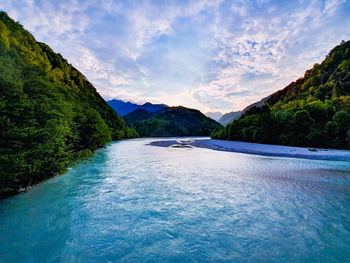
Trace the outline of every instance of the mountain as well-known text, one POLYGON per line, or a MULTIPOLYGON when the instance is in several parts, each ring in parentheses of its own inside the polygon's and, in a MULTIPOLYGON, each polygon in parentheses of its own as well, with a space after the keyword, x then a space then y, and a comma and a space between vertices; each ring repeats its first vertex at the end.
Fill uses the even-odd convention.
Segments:
POLYGON ((108 101, 108 104, 124 117, 128 124, 137 131, 140 136, 145 137, 155 137, 178 136, 209 136, 214 129, 222 127, 221 125, 215 121, 203 115, 200 111, 183 107, 170 107, 164 104, 152 104, 148 102, 142 105, 132 103, 114 99, 115 100, 108 101))
POLYGON ((237 119, 238 119, 242 111, 233 111, 228 113, 227 113, 222 116, 218 121, 221 125, 225 126, 237 119))
POLYGON ((152 118, 155 114, 153 113, 151 113, 143 109, 137 109, 132 112, 124 116, 124 118, 127 122, 127 123, 131 124, 137 122, 145 120, 152 118))
POLYGON ((166 109, 169 106, 162 104, 153 104, 148 102, 142 105, 137 104, 129 102, 125 102, 121 100, 114 99, 106 102, 119 114, 119 115, 124 116, 132 112, 137 109, 140 109, 145 110, 148 112, 157 112, 157 111, 166 109))
POLYGON ((166 109, 170 107, 164 104, 152 104, 148 102, 144 104, 139 107, 139 109, 144 110, 148 111, 146 112, 150 112, 152 113, 161 111, 166 109))
POLYGON ((254 107, 260 108, 264 103, 270 96, 268 96, 259 101, 248 106, 247 107, 240 111, 233 111, 223 115, 218 121, 221 125, 226 126, 234 121, 239 119, 242 116, 249 110, 254 107))
POLYGON ((275 93, 268 97, 261 107, 252 107, 239 119, 230 124, 226 128, 218 129, 212 134, 212 138, 247 141, 263 143, 299 146, 350 149, 350 41, 344 42, 344 41, 332 50, 321 64, 315 64, 312 69, 306 71, 303 77, 293 82, 283 89, 275 93))
POLYGON ((133 111, 139 107, 140 105, 129 102, 125 102, 121 100, 113 99, 114 100, 107 101, 108 105, 112 107, 119 115, 123 116, 133 111))
POLYGON ((141 137, 156 137, 179 136, 209 136, 213 130, 221 127, 221 125, 215 121, 203 115, 200 111, 183 107, 170 107, 166 109, 151 113, 141 109, 138 109, 129 114, 124 117, 130 126, 136 130, 141 137))
POLYGON ((128 127, 127 123, 106 103, 93 86, 80 72, 67 62, 61 55, 56 53, 47 45, 36 41, 33 36, 18 23, 14 22, 5 12, 0 12, 0 160, 0 198, 17 192, 22 189, 36 184, 48 178, 64 172, 68 166, 82 158, 90 156, 98 148, 104 146, 108 141, 137 136, 136 132, 128 127))
POLYGON ((218 122, 219 120, 223 115, 221 112, 207 112, 205 115, 210 118, 218 122))

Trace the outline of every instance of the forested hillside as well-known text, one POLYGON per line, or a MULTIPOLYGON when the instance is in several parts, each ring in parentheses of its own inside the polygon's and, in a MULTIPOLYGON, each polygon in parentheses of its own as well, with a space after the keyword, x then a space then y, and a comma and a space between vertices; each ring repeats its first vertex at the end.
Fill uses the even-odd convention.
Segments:
POLYGON ((142 110, 137 110, 125 116, 125 118, 131 127, 133 127, 141 137, 157 137, 180 136, 209 136, 214 129, 221 127, 221 125, 215 121, 203 115, 200 111, 183 107, 171 107, 167 109, 152 113, 142 110))
POLYGON ((350 41, 342 43, 333 49, 321 64, 315 64, 313 68, 307 71, 303 77, 292 83, 285 88, 273 94, 264 104, 261 108, 252 108, 248 111, 242 117, 226 127, 227 128, 218 129, 212 134, 212 138, 232 140, 236 140, 256 142, 262 143, 317 147, 350 149, 350 41))
POLYGON ((80 158, 89 156, 98 148, 113 140, 137 136, 136 132, 128 127, 126 123, 102 98, 88 80, 59 54, 54 53, 49 46, 39 42, 18 23, 14 22, 5 12, 0 12, 0 160, 0 198, 15 193, 21 189, 63 172, 71 163, 80 158))

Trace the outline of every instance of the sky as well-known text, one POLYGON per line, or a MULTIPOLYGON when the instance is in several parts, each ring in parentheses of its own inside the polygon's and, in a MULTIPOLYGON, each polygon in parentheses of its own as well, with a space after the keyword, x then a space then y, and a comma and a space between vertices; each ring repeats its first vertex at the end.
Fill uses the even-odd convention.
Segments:
POLYGON ((20 22, 38 40, 51 46, 55 52, 62 54, 68 61, 85 75, 106 100, 115 98, 141 103, 148 101, 155 103, 163 103, 173 106, 181 105, 198 109, 204 112, 213 111, 227 112, 241 109, 284 87, 304 74, 305 70, 322 61, 331 49, 343 40, 350 40, 350 0, 273 1, 265 0, 246 1, 242 0, 231 1, 217 0, 190 1, 180 0, 157 1, 89 0, 0 0, 0 9, 5 11, 15 20, 20 22))

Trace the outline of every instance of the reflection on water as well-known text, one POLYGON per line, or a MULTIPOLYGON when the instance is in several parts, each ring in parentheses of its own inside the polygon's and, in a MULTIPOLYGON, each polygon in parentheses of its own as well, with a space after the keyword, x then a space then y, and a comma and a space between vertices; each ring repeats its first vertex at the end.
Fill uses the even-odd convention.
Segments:
POLYGON ((99 151, 91 161, 71 169, 67 174, 48 181, 32 191, 0 201, 0 262, 209 262, 346 262, 350 257, 350 164, 342 162, 332 162, 296 159, 265 157, 200 149, 166 148, 146 145, 151 141, 146 139, 116 142, 99 151))

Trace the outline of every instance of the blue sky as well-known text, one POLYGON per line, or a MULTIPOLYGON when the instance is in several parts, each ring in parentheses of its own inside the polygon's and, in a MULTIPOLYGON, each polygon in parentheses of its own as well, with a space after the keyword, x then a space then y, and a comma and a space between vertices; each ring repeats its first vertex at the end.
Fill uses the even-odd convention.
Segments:
POLYGON ((194 1, 159 1, 67 0, 1 0, 0 7, 32 33, 37 39, 50 45, 55 51, 60 53, 89 79, 105 99, 116 98, 141 102, 165 103, 171 105, 182 105, 206 111, 217 111, 226 112, 240 109, 282 88, 299 77, 316 62, 321 62, 329 51, 343 40, 350 40, 350 2, 345 0, 309 1, 270 1, 266 0, 246 1, 224 1, 220 0, 194 1))

